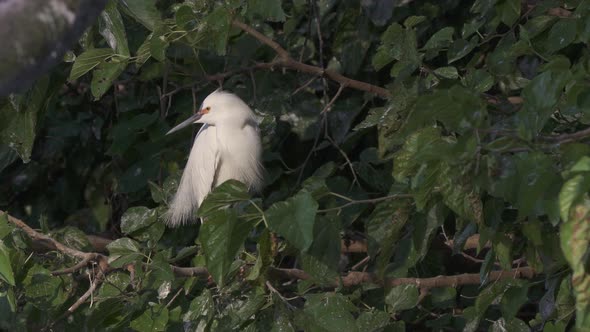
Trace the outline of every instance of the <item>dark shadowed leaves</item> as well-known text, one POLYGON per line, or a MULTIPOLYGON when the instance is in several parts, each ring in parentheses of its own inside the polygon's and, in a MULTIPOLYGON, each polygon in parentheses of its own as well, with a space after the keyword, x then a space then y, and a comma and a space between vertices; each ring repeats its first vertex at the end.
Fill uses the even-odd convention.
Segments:
POLYGON ((315 215, 319 205, 308 191, 300 191, 299 193, 285 201, 273 204, 265 213, 269 228, 285 238, 288 242, 296 248, 302 251, 307 251, 311 245, 313 240, 315 215))
POLYGON ((238 219, 237 212, 232 209, 224 209, 208 214, 200 230, 199 239, 202 245, 207 265, 209 272, 215 281, 221 286, 226 283, 226 276, 238 252, 242 246, 252 227, 251 223, 238 219))

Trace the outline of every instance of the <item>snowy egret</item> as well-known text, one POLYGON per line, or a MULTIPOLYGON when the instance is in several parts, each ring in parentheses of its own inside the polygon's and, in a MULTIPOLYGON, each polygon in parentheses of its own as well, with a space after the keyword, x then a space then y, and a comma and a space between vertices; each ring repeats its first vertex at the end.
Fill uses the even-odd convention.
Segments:
POLYGON ((259 190, 262 184, 262 166, 260 161, 262 148, 256 117, 248 105, 237 96, 228 92, 216 90, 205 98, 199 111, 195 110, 195 114, 169 131, 167 135, 196 122, 203 124, 196 137, 193 145, 177 191, 169 208, 167 219, 168 226, 177 226, 192 220, 196 211, 209 192, 215 187, 230 179, 235 179, 245 184, 252 190, 259 190))

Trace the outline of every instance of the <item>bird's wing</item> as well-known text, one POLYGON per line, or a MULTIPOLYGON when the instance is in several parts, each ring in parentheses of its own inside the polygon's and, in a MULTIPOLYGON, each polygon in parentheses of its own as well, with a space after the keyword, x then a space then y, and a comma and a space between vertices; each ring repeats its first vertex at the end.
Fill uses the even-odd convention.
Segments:
POLYGON ((216 135, 216 127, 203 124, 195 139, 177 191, 169 208, 167 222, 171 226, 177 226, 193 219, 194 213, 202 202, 211 189, 216 175, 216 171, 219 164, 219 156, 216 135))

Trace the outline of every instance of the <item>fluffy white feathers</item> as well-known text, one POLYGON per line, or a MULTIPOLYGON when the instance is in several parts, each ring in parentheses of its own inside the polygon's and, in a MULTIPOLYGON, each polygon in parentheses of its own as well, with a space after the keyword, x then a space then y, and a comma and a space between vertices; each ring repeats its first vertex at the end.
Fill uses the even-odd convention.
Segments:
POLYGON ((196 211, 209 192, 215 187, 230 179, 234 179, 244 183, 253 190, 259 190, 262 184, 262 166, 260 161, 262 149, 256 117, 252 111, 240 98, 233 94, 218 90, 209 95, 203 102, 201 114, 194 123, 204 123, 197 135, 193 145, 177 191, 171 203, 166 220, 169 226, 178 226, 194 219, 196 211))

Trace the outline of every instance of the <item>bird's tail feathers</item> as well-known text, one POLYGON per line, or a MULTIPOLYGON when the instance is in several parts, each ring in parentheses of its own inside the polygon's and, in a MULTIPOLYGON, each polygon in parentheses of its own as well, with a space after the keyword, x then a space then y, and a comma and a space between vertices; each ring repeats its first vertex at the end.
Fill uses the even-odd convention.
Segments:
POLYGON ((180 184, 174 197, 164 218, 166 225, 173 227, 180 226, 195 220, 194 213, 198 208, 198 202, 190 179, 185 177, 186 171, 180 182, 180 184))

